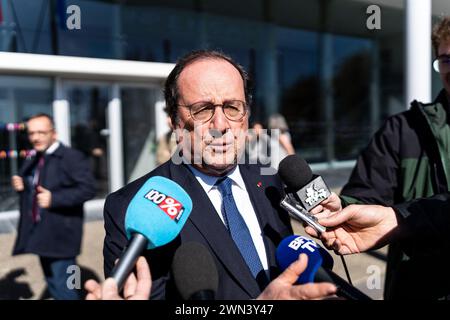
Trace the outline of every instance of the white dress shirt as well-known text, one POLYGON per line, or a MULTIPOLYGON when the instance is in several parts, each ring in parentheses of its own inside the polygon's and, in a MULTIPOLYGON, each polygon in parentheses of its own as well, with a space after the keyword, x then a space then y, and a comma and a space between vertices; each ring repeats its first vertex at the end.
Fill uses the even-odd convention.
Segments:
MULTIPOLYGON (((239 166, 237 166, 227 175, 232 181, 232 193, 237 207, 249 230, 263 268, 267 274, 268 266, 267 257, 260 226, 244 182, 239 170, 239 166)), ((215 184, 220 177, 210 176, 201 172, 190 165, 188 166, 208 196, 221 220, 225 224, 221 209, 222 201, 221 193, 215 184)))
POLYGON ((45 152, 46 154, 50 154, 54 153, 59 146, 60 146, 60 142, 59 141, 55 141, 45 152))

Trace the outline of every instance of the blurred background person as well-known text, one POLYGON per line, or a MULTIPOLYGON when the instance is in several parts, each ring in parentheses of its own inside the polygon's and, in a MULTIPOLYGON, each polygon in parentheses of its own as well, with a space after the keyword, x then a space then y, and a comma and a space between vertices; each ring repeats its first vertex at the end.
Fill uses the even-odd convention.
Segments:
POLYGON ((101 136, 96 119, 90 119, 88 125, 82 123, 78 123, 75 127, 75 132, 73 142, 73 147, 83 152, 90 159, 92 163, 91 167, 94 175, 96 179, 105 179, 107 175, 106 170, 106 160, 105 156, 106 144, 104 137, 101 136))
MULTIPOLYGON (((413 100, 410 109, 390 117, 374 136, 368 145, 361 153, 349 180, 341 192, 342 199, 348 204, 355 203, 378 204, 389 206, 422 197, 426 197, 450 191, 450 129, 448 116, 449 112, 450 78, 450 18, 446 17, 433 28, 432 41, 436 58, 434 63, 435 69, 440 75, 443 88, 432 103, 424 103, 413 100)), ((437 286, 441 279, 450 267, 447 255, 439 245, 424 248, 415 242, 405 240, 390 245, 388 254, 385 287, 385 299, 399 299, 420 297, 427 299, 436 290, 429 290, 429 283, 433 283, 437 286), (434 281, 416 276, 425 268, 432 268, 436 277, 434 281)))
MULTIPOLYGON (((419 244, 422 250, 429 248, 433 250, 438 246, 448 259, 450 239, 450 193, 442 193, 429 198, 421 198, 388 207, 377 205, 350 205, 341 210, 341 203, 338 197, 334 197, 325 201, 319 205, 326 209, 316 215, 320 224, 327 227, 327 231, 319 234, 323 244, 329 249, 333 249, 337 254, 344 255, 361 253, 380 248, 388 243, 392 244, 406 241, 419 244)), ((450 300, 450 284, 448 272, 438 275, 440 279, 436 282, 431 274, 436 271, 430 256, 430 267, 422 269, 421 273, 416 275, 416 279, 412 280, 412 285, 416 284, 417 278, 423 277, 427 287, 422 284, 411 293, 402 299, 423 300, 422 290, 426 290, 427 299, 450 300)), ((317 237, 317 232, 309 226, 305 229, 308 234, 317 237)))
POLYGON ((291 141, 291 137, 287 123, 283 115, 277 113, 270 116, 268 120, 268 128, 272 138, 271 143, 271 157, 272 161, 271 166, 277 169, 279 164, 286 156, 290 155, 295 154, 295 150, 293 146, 291 141), (277 130, 277 133, 273 132, 273 130, 277 130))
POLYGON ((36 152, 36 157, 25 161, 18 174, 12 177, 12 186, 20 196, 20 217, 16 241, 13 251, 13 255, 32 253, 38 255, 46 280, 49 292, 54 299, 63 300, 75 300, 81 298, 78 288, 68 288, 68 267, 76 265, 76 256, 80 253, 83 219, 83 203, 95 196, 95 182, 86 157, 80 151, 67 147, 58 141, 53 119, 45 114, 38 114, 31 117, 27 122, 28 136, 31 143, 36 152))
MULTIPOLYGON (((161 165, 170 159, 172 155, 175 151, 177 146, 176 139, 175 135, 172 129, 171 129, 159 138, 157 142, 156 157, 156 161, 157 165, 161 165)), ((170 128, 172 128, 171 123, 170 117, 168 115, 167 121, 170 128)), ((167 112, 165 108, 166 114, 167 112)))

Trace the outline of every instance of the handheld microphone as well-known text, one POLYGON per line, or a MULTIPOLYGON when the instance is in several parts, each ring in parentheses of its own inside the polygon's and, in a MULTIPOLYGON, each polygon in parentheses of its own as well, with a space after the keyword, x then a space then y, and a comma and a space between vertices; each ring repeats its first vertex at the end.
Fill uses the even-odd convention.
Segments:
POLYGON ((289 155, 280 162, 278 173, 281 179, 286 185, 286 197, 281 201, 280 205, 287 210, 292 217, 298 220, 305 222, 312 227, 319 233, 325 232, 326 228, 319 224, 316 217, 308 212, 326 199, 331 195, 328 187, 323 179, 317 175, 313 175, 309 166, 306 161, 297 155, 289 155))
POLYGON ((173 181, 160 176, 154 176, 147 180, 134 196, 128 206, 125 218, 125 228, 127 237, 129 241, 128 245, 115 266, 112 271, 112 277, 116 281, 119 291, 121 291, 125 282, 135 265, 138 258, 145 249, 149 250, 166 244, 175 239, 182 229, 186 221, 192 210, 192 201, 189 196, 183 188, 173 181))
POLYGON ((184 300, 214 300, 218 285, 218 273, 216 265, 213 258, 208 250, 202 244, 195 242, 187 242, 179 247, 176 252, 172 264, 172 271, 174 278, 175 284, 180 294, 184 300))
POLYGON ((330 254, 313 240, 306 237, 293 235, 282 240, 277 249, 276 254, 277 263, 281 270, 285 270, 290 264, 297 260, 301 253, 305 253, 308 257, 308 265, 306 269, 300 276, 297 281, 298 284, 326 282, 333 283, 337 288, 337 295, 350 300, 356 300, 367 301, 372 299, 359 290, 348 283, 338 275, 331 271, 333 264, 333 260, 330 254))

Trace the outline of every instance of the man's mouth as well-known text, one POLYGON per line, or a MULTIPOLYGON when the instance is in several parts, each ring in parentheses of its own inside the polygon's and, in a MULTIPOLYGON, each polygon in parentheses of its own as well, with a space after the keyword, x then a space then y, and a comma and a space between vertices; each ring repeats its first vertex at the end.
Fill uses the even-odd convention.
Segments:
POLYGON ((233 143, 211 143, 207 145, 207 148, 211 148, 212 149, 216 152, 225 152, 230 149, 233 145, 233 143))

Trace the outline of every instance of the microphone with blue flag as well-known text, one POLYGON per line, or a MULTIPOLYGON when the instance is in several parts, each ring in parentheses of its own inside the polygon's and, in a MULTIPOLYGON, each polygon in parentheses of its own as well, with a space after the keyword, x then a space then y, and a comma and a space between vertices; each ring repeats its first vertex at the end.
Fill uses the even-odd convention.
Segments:
POLYGON ((119 291, 122 290, 125 281, 135 265, 138 258, 145 249, 150 250, 164 245, 175 239, 181 231, 192 210, 192 200, 183 188, 172 180, 159 176, 154 176, 147 180, 134 196, 128 206, 125 218, 125 230, 129 243, 118 262, 112 271, 112 276, 116 281, 119 291))
POLYGON ((297 260, 300 254, 305 253, 308 257, 308 263, 307 267, 297 280, 297 284, 326 282, 333 283, 337 288, 337 295, 350 300, 357 300, 366 301, 372 299, 330 270, 333 268, 333 259, 329 253, 309 237, 293 235, 282 240, 277 249, 276 253, 276 257, 279 268, 283 271, 291 264, 297 260))

